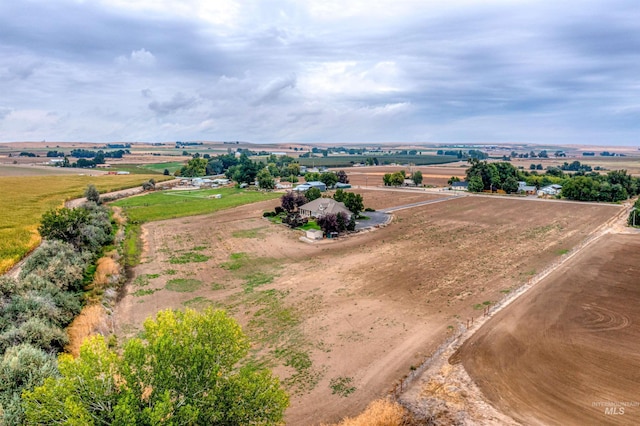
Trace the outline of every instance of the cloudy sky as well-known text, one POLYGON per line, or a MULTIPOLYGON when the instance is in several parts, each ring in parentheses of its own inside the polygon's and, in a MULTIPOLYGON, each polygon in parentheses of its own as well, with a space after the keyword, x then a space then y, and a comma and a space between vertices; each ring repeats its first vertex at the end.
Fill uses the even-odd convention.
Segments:
POLYGON ((258 142, 511 142, 640 145, 640 3, 636 0, 289 0, 0 0, 0 141, 125 141, 238 140, 258 142))

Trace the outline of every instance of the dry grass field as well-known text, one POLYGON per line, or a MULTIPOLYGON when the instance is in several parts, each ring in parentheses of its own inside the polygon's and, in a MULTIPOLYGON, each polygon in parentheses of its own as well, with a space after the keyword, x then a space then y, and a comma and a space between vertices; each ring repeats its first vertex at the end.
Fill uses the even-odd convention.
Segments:
POLYGON ((524 424, 640 424, 640 401, 638 390, 640 379, 640 311, 637 302, 640 298, 639 278, 640 250, 640 235, 609 234, 592 244, 507 308, 497 314, 463 345, 459 353, 464 366, 492 404, 524 424))
MULTIPOLYGON (((289 424, 318 424, 356 415, 373 400, 385 395, 396 381, 412 370, 467 318, 482 315, 482 309, 515 288, 580 241, 595 227, 619 212, 620 206, 546 202, 482 197, 463 197, 397 212, 390 226, 347 238, 313 244, 299 242, 299 233, 260 218, 262 211, 274 208, 278 201, 267 201, 201 216, 150 223, 143 226, 146 244, 143 262, 136 268, 127 293, 113 314, 120 337, 136 334, 145 318, 161 309, 214 306, 226 309, 242 324, 254 343, 253 361, 273 367, 293 397, 286 417, 289 424)), ((380 190, 363 192, 366 205, 377 209, 414 201, 418 194, 428 200, 431 194, 380 190)))
POLYGON ((78 169, 75 175, 50 175, 42 176, 26 175, 0 176, 0 186, 2 194, 0 205, 0 273, 4 272, 17 262, 27 253, 39 244, 40 238, 37 229, 42 214, 52 208, 61 207, 66 200, 82 196, 88 184, 93 184, 102 192, 106 192, 139 185, 152 177, 157 179, 159 175, 108 175, 98 174, 93 176, 88 174, 78 175, 78 169))

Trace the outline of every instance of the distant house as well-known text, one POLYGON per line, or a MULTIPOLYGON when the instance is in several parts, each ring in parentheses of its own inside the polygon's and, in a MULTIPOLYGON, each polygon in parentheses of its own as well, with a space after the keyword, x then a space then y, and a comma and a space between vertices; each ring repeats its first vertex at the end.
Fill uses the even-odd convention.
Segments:
POLYGON ((468 189, 468 182, 464 181, 466 182, 454 182, 451 184, 451 188, 452 190, 467 191, 468 189))
POLYGON ((518 193, 524 193, 528 195, 535 195, 537 191, 536 187, 531 185, 527 185, 525 181, 519 181, 518 184, 518 193))
POLYGON ((560 194, 562 187, 561 185, 557 184, 552 184, 539 189, 537 193, 538 196, 555 196, 560 194))
POLYGON ((347 189, 352 187, 350 184, 346 183, 337 182, 334 186, 337 189, 347 189))
POLYGON ((342 203, 329 198, 319 198, 299 207, 299 214, 303 217, 321 217, 327 214, 345 213, 349 219, 353 213, 342 203))
POLYGON ((404 179, 403 184, 405 186, 416 186, 415 182, 411 179, 404 179))

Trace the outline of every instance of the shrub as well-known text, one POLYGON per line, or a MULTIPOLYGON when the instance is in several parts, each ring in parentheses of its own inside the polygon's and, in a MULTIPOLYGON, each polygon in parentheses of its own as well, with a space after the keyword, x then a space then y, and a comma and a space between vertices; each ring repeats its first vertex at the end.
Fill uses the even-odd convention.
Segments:
POLYGON ((89 184, 86 189, 84 194, 88 202, 89 201, 98 204, 100 203, 100 196, 99 192, 96 187, 92 184, 89 184))
POLYGON ((32 318, 17 326, 13 326, 0 334, 0 352, 4 352, 10 347, 25 343, 41 348, 46 351, 54 351, 63 349, 68 342, 68 337, 65 331, 55 326, 40 318, 32 318))
POLYGON ((35 251, 31 257, 26 261, 20 275, 20 279, 24 279, 29 274, 33 274, 42 278, 52 283, 62 290, 70 290, 75 291, 81 289, 83 274, 90 257, 89 253, 77 253, 70 244, 58 241, 48 241, 35 251))

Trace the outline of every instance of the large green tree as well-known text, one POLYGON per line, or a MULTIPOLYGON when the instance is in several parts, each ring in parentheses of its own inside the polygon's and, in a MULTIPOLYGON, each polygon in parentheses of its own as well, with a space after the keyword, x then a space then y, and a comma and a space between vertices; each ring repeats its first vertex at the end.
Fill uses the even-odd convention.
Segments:
POLYGON ((84 425, 148 425, 157 424, 194 425, 216 424, 231 425, 269 425, 282 423, 284 411, 288 404, 288 398, 277 379, 267 370, 247 365, 239 366, 240 361, 247 356, 250 345, 238 324, 223 311, 209 309, 201 314, 189 309, 184 312, 167 310, 159 312, 155 320, 148 319, 144 324, 143 339, 135 338, 126 342, 122 355, 108 348, 103 338, 99 336, 88 339, 81 348, 80 356, 75 359, 69 355, 61 355, 59 359, 60 378, 48 378, 43 385, 23 394, 26 423, 42 425, 53 424, 84 425))
POLYGON ((202 158, 192 158, 187 164, 180 169, 179 175, 185 177, 192 177, 205 176, 207 172, 207 160, 202 158))
POLYGON ((256 178, 260 189, 269 190, 273 190, 275 187, 275 179, 269 171, 267 167, 258 172, 256 178))

